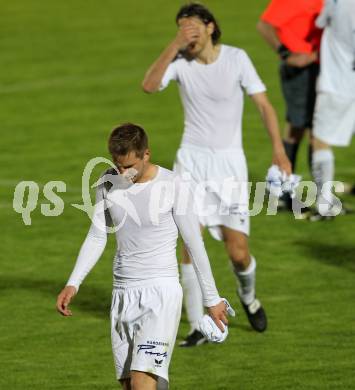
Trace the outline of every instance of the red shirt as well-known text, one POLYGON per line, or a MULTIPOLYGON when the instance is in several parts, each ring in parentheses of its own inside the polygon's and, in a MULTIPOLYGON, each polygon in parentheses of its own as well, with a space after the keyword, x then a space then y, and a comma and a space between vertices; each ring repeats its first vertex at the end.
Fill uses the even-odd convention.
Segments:
POLYGON ((272 0, 260 19, 270 24, 275 27, 280 40, 291 52, 310 53, 319 50, 322 31, 315 26, 315 20, 323 7, 323 0, 272 0))

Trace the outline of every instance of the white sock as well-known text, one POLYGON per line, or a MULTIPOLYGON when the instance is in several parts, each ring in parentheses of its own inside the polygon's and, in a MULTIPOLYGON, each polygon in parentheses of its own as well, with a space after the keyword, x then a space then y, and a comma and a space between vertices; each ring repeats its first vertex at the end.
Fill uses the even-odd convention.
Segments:
POLYGON ((324 214, 330 209, 330 206, 333 202, 333 196, 331 191, 332 187, 329 182, 332 182, 334 178, 334 157, 333 153, 331 149, 321 149, 323 150, 318 150, 313 153, 312 173, 317 186, 317 206, 319 213, 324 214))
POLYGON ((181 264, 181 281, 184 293, 184 302, 188 320, 191 328, 191 332, 196 329, 199 329, 198 322, 204 315, 203 298, 198 279, 192 264, 181 264))
POLYGON ((255 258, 251 255, 251 261, 247 269, 243 271, 237 271, 234 266, 234 272, 236 276, 239 281, 239 285, 238 292, 240 297, 244 304, 249 305, 254 301, 255 297, 255 284, 256 266, 256 262, 255 258))

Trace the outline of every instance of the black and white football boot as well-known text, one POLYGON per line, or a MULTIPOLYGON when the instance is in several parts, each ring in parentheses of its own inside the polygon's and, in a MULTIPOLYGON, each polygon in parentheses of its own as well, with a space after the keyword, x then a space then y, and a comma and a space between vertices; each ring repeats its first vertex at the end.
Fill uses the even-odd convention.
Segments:
POLYGON ((255 331, 259 332, 263 332, 266 330, 267 326, 267 317, 265 311, 262 306, 259 300, 255 298, 253 302, 248 305, 246 304, 240 299, 240 301, 243 307, 248 319, 250 324, 255 331))
POLYGON ((194 331, 189 334, 188 335, 184 340, 179 343, 179 346, 182 347, 195 347, 204 344, 208 342, 204 335, 198 330, 196 328, 194 331))
POLYGON ((330 208, 330 212, 324 215, 325 214, 320 214, 318 210, 314 210, 310 215, 308 219, 312 222, 325 221, 329 221, 334 219, 339 216, 342 216, 355 213, 354 212, 354 210, 343 205, 339 211, 339 209, 335 210, 337 212, 331 213, 334 211, 330 208))

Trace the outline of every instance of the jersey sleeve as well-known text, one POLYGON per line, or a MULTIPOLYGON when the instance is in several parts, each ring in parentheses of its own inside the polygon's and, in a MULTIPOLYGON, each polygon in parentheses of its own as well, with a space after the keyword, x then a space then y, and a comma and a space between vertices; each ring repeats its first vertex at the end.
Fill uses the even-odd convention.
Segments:
POLYGON ((299 14, 299 8, 297 5, 297 1, 293 0, 272 0, 264 12, 261 16, 261 20, 265 22, 270 24, 275 27, 278 28, 286 24, 296 16, 299 14))
POLYGON ((175 181, 175 193, 173 209, 173 217, 183 240, 190 257, 199 282, 203 297, 204 306, 209 307, 214 306, 221 302, 215 283, 207 254, 202 237, 198 217, 194 212, 193 201, 193 193, 190 185, 181 181, 178 177, 175 181))
POLYGON ((353 11, 351 13, 351 21, 352 39, 352 45, 354 56, 354 63, 353 65, 355 69, 355 6, 353 3, 352 6, 353 11))
POLYGON ((107 227, 111 222, 108 211, 106 209, 104 195, 104 186, 102 185, 97 187, 95 204, 92 219, 92 223, 88 233, 82 245, 73 270, 66 285, 74 286, 78 290, 81 284, 87 275, 95 265, 101 256, 105 248, 107 240, 107 227))
POLYGON ((162 79, 161 84, 159 89, 160 91, 165 89, 169 84, 171 80, 177 81, 177 65, 176 60, 172 62, 171 62, 167 68, 162 79))
POLYGON ((241 85, 248 95, 252 95, 258 93, 265 92, 266 88, 264 84, 261 80, 256 70, 249 57, 244 50, 240 50, 237 57, 238 64, 241 68, 240 81, 241 85))
POLYGON ((331 17, 332 13, 333 6, 334 2, 333 0, 326 0, 326 2, 325 2, 321 12, 318 16, 316 20, 316 26, 321 29, 326 27, 326 26, 329 22, 329 18, 331 17))

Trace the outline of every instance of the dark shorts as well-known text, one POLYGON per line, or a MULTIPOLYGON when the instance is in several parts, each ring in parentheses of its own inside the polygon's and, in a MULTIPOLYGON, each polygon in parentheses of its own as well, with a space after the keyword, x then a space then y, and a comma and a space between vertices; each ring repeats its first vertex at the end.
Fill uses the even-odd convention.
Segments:
POLYGON ((293 127, 300 128, 311 128, 316 96, 316 82, 319 71, 319 64, 312 64, 304 68, 291 67, 283 63, 280 66, 280 74, 282 90, 287 105, 286 119, 293 127))

